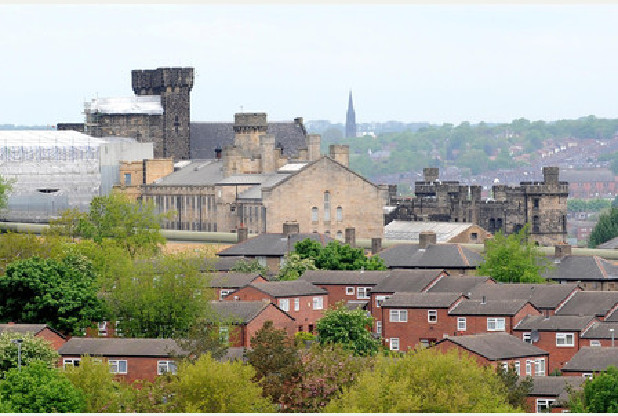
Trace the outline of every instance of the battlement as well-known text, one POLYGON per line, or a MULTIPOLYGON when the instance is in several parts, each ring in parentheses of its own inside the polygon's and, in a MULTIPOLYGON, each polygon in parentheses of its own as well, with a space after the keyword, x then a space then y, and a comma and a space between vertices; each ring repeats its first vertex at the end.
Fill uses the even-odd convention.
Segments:
POLYGON ((174 88, 179 87, 186 87, 190 89, 193 87, 194 79, 194 68, 189 67, 185 68, 175 67, 161 68, 151 70, 132 70, 132 88, 135 93, 139 95, 148 94, 160 94, 167 91, 168 87, 174 88))
POLYGON ((233 127, 234 132, 237 133, 262 132, 266 132, 268 128, 267 115, 266 113, 235 113, 235 121, 233 127))

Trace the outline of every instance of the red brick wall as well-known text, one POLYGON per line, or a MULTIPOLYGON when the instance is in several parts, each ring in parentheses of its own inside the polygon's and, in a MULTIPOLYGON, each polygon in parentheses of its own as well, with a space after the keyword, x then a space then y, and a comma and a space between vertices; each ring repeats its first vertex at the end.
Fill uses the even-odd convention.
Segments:
POLYGON ((335 306, 338 302, 342 301, 346 302, 352 300, 364 300, 368 301, 371 299, 358 299, 357 295, 357 291, 359 287, 368 287, 372 288, 376 285, 368 284, 345 285, 325 284, 316 284, 316 285, 328 291, 328 306, 335 306), (350 295, 346 295, 346 288, 353 287, 354 289, 354 294, 350 295))
MULTIPOLYGON (((221 299, 221 290, 225 289, 226 290, 230 290, 234 291, 234 289, 232 288, 213 288, 215 293, 215 299, 217 300, 221 299)), ((261 283, 266 282, 268 281, 261 276, 257 276, 255 279, 250 282, 251 283, 261 283)), ((232 293, 234 292, 230 292, 230 294, 232 293)))
MULTIPOLYGON (((164 357, 136 357, 115 356, 111 357, 104 357, 105 360, 127 360, 127 374, 117 374, 117 379, 131 383, 138 380, 154 381, 157 376, 158 361, 176 361, 175 359, 164 357)), ((59 364, 62 367, 64 358, 80 358, 76 355, 62 355, 59 364)))
MULTIPOLYGON (((556 332, 542 331, 539 334, 539 341, 534 344, 535 346, 549 352, 549 357, 548 374, 555 370, 561 370, 564 365, 577 353, 582 346, 588 346, 590 343, 580 341, 579 332, 574 332, 574 347, 556 346, 556 332)), ((513 335, 523 340, 523 333, 528 331, 513 331, 513 335)), ((572 332, 570 331, 558 331, 561 332, 572 332)))
POLYGON ((528 315, 535 316, 539 316, 543 314, 528 302, 511 320, 511 324, 510 328, 509 333, 512 333, 512 328, 514 327, 523 319, 528 315))
POLYGON ((250 347, 250 341, 256 332, 262 328, 265 322, 272 321, 274 328, 285 330, 289 336, 293 336, 296 332, 297 326, 295 321, 273 305, 271 304, 265 309, 252 321, 246 326, 246 330, 244 332, 244 343, 242 346, 250 347))
MULTIPOLYGON (((611 347, 612 343, 611 339, 593 339, 600 342, 601 347, 611 347)), ((580 342, 580 347, 591 346, 590 343, 591 339, 581 339, 580 342)), ((617 335, 614 341, 614 346, 618 346, 618 335, 617 335)))
POLYGON ((382 315, 383 338, 399 338, 400 346, 400 351, 405 351, 409 349, 413 349, 419 344, 421 339, 432 339, 438 341, 442 339, 444 334, 453 335, 456 328, 457 318, 448 315, 448 309, 429 308, 423 309, 401 308, 381 308, 382 315), (403 309, 408 311, 408 322, 390 322, 390 310, 401 310, 403 309), (433 323, 428 322, 428 310, 437 310, 437 322, 433 323))
POLYGON ((57 351, 67 340, 63 338, 55 332, 49 329, 50 328, 46 328, 36 334, 36 337, 42 338, 50 342, 52 347, 57 351))
MULTIPOLYGON (((469 335, 479 333, 486 333, 491 331, 487 331, 487 318, 492 317, 502 317, 499 315, 475 315, 471 316, 466 316, 466 326, 467 328, 464 334, 469 335)), ((513 333, 512 328, 523 319, 523 318, 528 315, 538 316, 542 314, 530 304, 526 304, 515 316, 504 316, 505 320, 505 332, 511 334, 513 333)), ((459 315, 454 318, 461 316, 462 317, 465 315, 459 315)), ((455 318, 455 324, 457 321, 455 318)))

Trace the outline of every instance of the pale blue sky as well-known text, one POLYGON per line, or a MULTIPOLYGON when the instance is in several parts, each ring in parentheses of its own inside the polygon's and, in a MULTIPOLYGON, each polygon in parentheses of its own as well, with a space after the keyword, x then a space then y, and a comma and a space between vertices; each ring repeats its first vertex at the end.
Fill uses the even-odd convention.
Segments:
POLYGON ((317 4, 288 6, 226 5, 186 5, 36 6, 0 5, 0 75, 2 90, 0 124, 47 124, 82 120, 83 99, 131 95, 130 70, 169 66, 194 66, 197 76, 192 95, 192 120, 231 120, 236 111, 266 111, 271 120, 288 120, 298 116, 344 122, 348 90, 353 89, 358 122, 393 120, 443 122, 477 121, 499 122, 520 118, 555 120, 595 114, 600 117, 618 118, 618 5, 507 6, 491 5, 352 5, 326 6, 317 4))

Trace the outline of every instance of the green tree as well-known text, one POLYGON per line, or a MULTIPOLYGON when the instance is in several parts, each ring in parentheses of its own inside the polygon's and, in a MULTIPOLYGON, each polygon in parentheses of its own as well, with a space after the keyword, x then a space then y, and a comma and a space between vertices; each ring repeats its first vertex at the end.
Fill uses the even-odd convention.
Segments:
POLYGON ((373 338, 369 330, 373 323, 373 318, 367 315, 367 311, 360 309, 349 310, 342 303, 336 307, 327 309, 322 318, 318 320, 316 325, 319 341, 322 345, 333 344, 340 344, 345 348, 353 351, 355 355, 362 356, 374 355, 379 349, 380 343, 377 339, 373 338))
POLYGON ((97 294, 96 278, 89 260, 82 256, 68 255, 63 260, 33 258, 16 261, 8 265, 5 276, 0 276, 0 320, 24 323, 44 323, 58 330, 68 334, 78 333, 103 317, 104 304, 97 294))
POLYGON ((618 369, 613 366, 609 366, 606 371, 596 374, 592 380, 586 380, 583 391, 583 403, 585 412, 596 413, 614 413, 618 412, 618 369))
POLYGON ((18 345, 13 340, 21 339, 21 362, 23 366, 35 361, 45 362, 50 366, 56 366, 59 355, 52 347, 50 342, 42 338, 36 337, 28 333, 17 333, 6 331, 0 334, 0 378, 7 371, 18 366, 18 345))
POLYGON ((86 408, 83 393, 74 387, 72 383, 58 369, 49 367, 45 362, 34 362, 20 369, 12 369, 7 372, 5 379, 0 382, 0 402, 12 412, 21 413, 84 412, 86 408))
POLYGON ((307 270, 315 270, 317 269, 313 260, 314 259, 308 258, 302 259, 297 253, 291 252, 293 253, 288 253, 285 257, 285 262, 283 267, 281 267, 278 277, 279 280, 296 280, 307 270))
POLYGON ((259 273, 264 276, 266 276, 268 272, 267 266, 263 266, 256 260, 249 261, 243 260, 238 260, 234 265, 231 270, 236 272, 243 273, 259 273))
POLYGON ((598 221, 589 237, 589 247, 593 248, 618 236, 618 208, 613 207, 608 211, 601 214, 598 221))
POLYGON ((346 244, 342 244, 338 241, 332 241, 323 247, 319 242, 307 239, 296 243, 294 253, 299 255, 301 259, 313 259, 316 267, 319 269, 330 270, 387 270, 382 259, 376 256, 368 258, 360 248, 354 248, 346 244))
POLYGON ((0 209, 6 208, 8 200, 8 193, 11 191, 13 182, 4 178, 0 176, 0 209))
POLYGON ((194 364, 186 363, 180 365, 177 378, 171 386, 174 393, 175 410, 181 412, 194 412, 209 413, 274 412, 274 407, 269 400, 263 397, 261 387, 252 381, 255 374, 253 368, 238 361, 219 362, 212 358, 208 353, 200 357, 194 364))
POLYGON ((178 338, 186 336, 189 330, 209 309, 209 302, 215 296, 208 286, 208 274, 200 273, 201 258, 182 254, 162 255, 152 259, 136 261, 132 274, 120 277, 105 295, 108 311, 108 320, 119 321, 119 328, 124 335, 132 337, 161 338, 178 338))
POLYGON ((30 233, 20 233, 8 232, 0 234, 0 275, 4 274, 9 263, 22 259, 28 259, 35 256, 42 258, 54 258, 59 259, 64 256, 65 245, 61 239, 55 238, 42 238, 30 233))
POLYGON ((510 412, 516 410, 508 404, 507 390, 492 368, 479 366, 472 358, 465 355, 461 357, 456 350, 443 353, 433 348, 419 350, 412 354, 405 354, 402 358, 384 357, 378 358, 373 369, 363 371, 354 385, 343 390, 342 394, 327 405, 324 411, 353 413, 368 412, 376 413, 425 412, 437 413, 460 412, 479 412, 483 413, 498 412, 510 412))
POLYGON ((533 379, 529 376, 525 377, 520 377, 517 373, 513 365, 506 370, 501 367, 497 367, 496 371, 499 378, 506 387, 508 403, 515 408, 525 409, 528 395, 532 390, 534 383, 533 379))
POLYGON ((499 282, 522 283, 540 283, 546 280, 541 276, 549 267, 548 261, 540 252, 533 242, 529 240, 528 235, 529 224, 516 233, 511 234, 507 237, 500 231, 490 240, 486 240, 486 248, 483 255, 484 259, 477 269, 477 275, 482 276, 490 276, 499 282))

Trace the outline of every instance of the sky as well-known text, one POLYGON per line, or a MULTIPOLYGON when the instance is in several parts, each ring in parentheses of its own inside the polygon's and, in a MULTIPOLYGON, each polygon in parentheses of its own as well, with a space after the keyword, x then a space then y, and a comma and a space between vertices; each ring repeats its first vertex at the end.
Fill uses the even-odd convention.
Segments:
POLYGON ((41 125, 83 121, 83 102, 94 97, 131 97, 131 70, 173 66, 194 66, 196 77, 191 97, 191 120, 196 121, 232 121, 234 113, 241 111, 267 112, 270 120, 290 120, 301 115, 306 120, 327 120, 344 123, 349 91, 353 91, 357 123, 396 120, 407 122, 458 123, 463 121, 507 122, 522 117, 532 120, 555 120, 592 116, 618 118, 618 5, 319 5, 185 5, 0 5, 0 124, 41 125))

